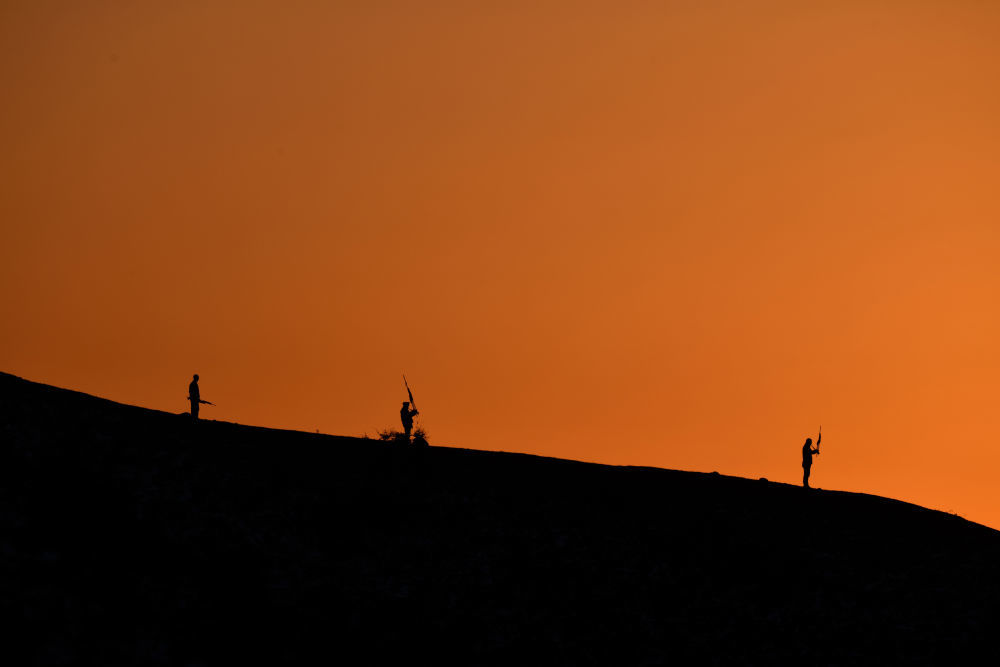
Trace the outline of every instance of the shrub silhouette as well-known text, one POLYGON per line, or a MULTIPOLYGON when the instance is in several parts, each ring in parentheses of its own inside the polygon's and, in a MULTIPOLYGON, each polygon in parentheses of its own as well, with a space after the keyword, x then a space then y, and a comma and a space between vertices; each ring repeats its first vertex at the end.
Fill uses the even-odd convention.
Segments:
MULTIPOLYGON (((394 429, 386 429, 377 431, 377 438, 382 441, 406 444, 410 443, 404 432, 394 429)), ((427 446, 427 436, 426 432, 423 428, 419 426, 412 431, 412 443, 427 446)))
POLYGON ((402 442, 406 440, 406 437, 404 433, 398 430, 392 429, 386 429, 377 431, 378 440, 390 442, 402 442))

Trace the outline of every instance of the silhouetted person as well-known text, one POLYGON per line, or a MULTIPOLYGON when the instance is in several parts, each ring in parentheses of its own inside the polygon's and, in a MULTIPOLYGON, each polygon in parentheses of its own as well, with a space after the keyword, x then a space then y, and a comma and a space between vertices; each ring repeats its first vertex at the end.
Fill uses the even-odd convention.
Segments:
POLYGON ((807 438, 802 448, 803 488, 809 488, 809 479, 812 462, 812 458, 814 454, 819 454, 819 446, 822 436, 820 432, 815 449, 812 448, 812 438, 807 438))
POLYGON ((194 374, 192 382, 189 385, 189 398, 191 405, 191 414, 194 419, 198 419, 199 415, 199 407, 201 403, 207 403, 207 401, 202 401, 200 397, 200 391, 198 383, 199 378, 199 374, 194 374))
POLYGON ((410 409, 410 404, 408 401, 403 403, 400 411, 400 415, 406 439, 409 440, 413 424, 413 417, 420 413, 415 409, 410 409))

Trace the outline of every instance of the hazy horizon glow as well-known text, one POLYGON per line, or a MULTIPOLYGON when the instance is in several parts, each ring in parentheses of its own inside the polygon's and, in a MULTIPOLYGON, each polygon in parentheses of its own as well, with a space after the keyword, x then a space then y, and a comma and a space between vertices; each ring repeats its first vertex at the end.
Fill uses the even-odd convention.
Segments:
POLYGON ((799 448, 822 422, 825 440, 811 477, 815 486, 896 497, 1000 527, 999 452, 987 439, 1000 430, 994 381, 1000 371, 998 167, 1000 145, 1000 5, 968 1, 475 2, 65 2, 24 0, 0 6, 0 142, 0 371, 148 407, 181 412, 191 374, 200 373, 205 417, 352 436, 397 426, 405 371, 432 443, 800 482, 799 448))

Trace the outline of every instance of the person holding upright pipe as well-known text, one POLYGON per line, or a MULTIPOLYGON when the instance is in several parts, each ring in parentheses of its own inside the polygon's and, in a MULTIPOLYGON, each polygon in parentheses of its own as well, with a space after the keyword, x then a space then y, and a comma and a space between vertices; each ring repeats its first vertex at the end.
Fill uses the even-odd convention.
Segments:
POLYGON ((814 450, 812 447, 812 438, 807 438, 802 448, 803 488, 811 488, 809 485, 809 479, 814 455, 820 454, 819 447, 822 437, 821 426, 814 450))

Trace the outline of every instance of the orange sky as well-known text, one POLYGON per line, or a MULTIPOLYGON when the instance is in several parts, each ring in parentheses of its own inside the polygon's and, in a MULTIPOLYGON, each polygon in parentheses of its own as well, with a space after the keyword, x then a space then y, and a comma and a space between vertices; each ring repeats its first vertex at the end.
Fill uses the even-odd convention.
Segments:
POLYGON ((998 177, 1000 169, 1000 3, 966 1, 583 1, 579 0, 172 2, 6 0, 0 7, 0 370, 130 403, 181 413, 191 373, 201 373, 206 418, 351 435, 397 426, 406 371, 432 443, 800 481, 801 441, 823 423, 825 442, 813 473, 813 485, 897 497, 1000 527, 997 379, 1000 375, 998 177))

